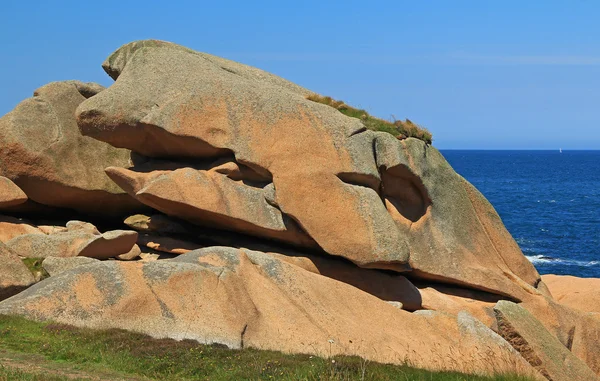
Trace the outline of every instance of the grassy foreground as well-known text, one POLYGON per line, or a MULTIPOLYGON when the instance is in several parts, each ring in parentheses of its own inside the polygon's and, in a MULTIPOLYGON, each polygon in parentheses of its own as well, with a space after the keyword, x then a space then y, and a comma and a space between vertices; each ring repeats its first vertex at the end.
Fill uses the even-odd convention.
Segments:
POLYGON ((0 381, 60 381, 73 380, 73 378, 62 377, 45 374, 36 374, 14 369, 7 368, 0 364, 0 381))
POLYGON ((51 369, 53 364, 64 367, 68 366, 76 372, 93 375, 99 379, 114 379, 139 380, 155 379, 160 380, 365 380, 482 381, 486 380, 507 381, 526 381, 523 377, 509 376, 481 377, 447 372, 431 372, 404 366, 396 366, 367 362, 356 357, 339 357, 327 359, 306 355, 290 355, 277 352, 248 349, 232 350, 220 345, 202 345, 192 341, 177 341, 166 339, 153 339, 146 336, 120 330, 101 331, 81 329, 55 323, 36 323, 19 317, 0 316, 0 380, 63 380, 84 379, 61 373, 60 368, 42 373, 11 367, 11 358, 17 361, 19 355, 34 354, 51 369), (114 372, 106 378, 100 377, 107 372, 114 372))

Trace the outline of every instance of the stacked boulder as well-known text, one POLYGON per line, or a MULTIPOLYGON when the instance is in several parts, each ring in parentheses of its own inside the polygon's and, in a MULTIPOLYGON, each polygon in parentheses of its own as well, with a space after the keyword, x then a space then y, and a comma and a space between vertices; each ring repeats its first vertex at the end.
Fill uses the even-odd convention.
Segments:
POLYGON ((59 228, 49 234, 28 234, 20 235, 6 242, 6 246, 25 257, 35 258, 58 257, 75 257, 80 256, 101 259, 107 259, 122 256, 127 257, 131 251, 136 252, 140 248, 135 248, 138 235, 135 231, 114 230, 101 234, 93 224, 78 221, 69 221, 64 228, 59 228))
MULTIPOLYGON (((103 91, 103 87, 96 84, 73 81, 51 83, 36 90, 33 97, 22 102, 12 111, 0 118, 0 175, 11 180, 30 201, 26 203, 5 204, 0 197, 0 209, 11 207, 9 211, 48 211, 49 207, 66 208, 93 215, 119 215, 124 212, 138 210, 142 206, 131 198, 105 175, 104 169, 107 165, 128 166, 130 162, 130 154, 127 150, 117 149, 80 134, 75 117, 75 110, 83 101, 103 91)), ((0 196, 7 186, 4 180, 0 179, 0 196)))
POLYGON ((12 214, 28 211, 39 218, 49 207, 59 211, 69 209, 88 216, 123 217, 131 232, 116 228, 102 234, 91 224, 72 220, 63 229, 38 223, 24 228, 9 218, 0 221, 7 250, 23 257, 48 257, 44 262, 52 276, 0 304, 0 312, 94 328, 124 328, 155 336, 300 353, 358 355, 370 360, 473 373, 511 372, 556 380, 571 379, 594 380, 600 372, 600 317, 556 302, 534 266, 524 256, 489 202, 470 184, 456 173, 436 149, 415 138, 400 140, 387 133, 367 130, 361 121, 307 98, 314 93, 263 71, 166 42, 150 40, 123 45, 102 64, 115 83, 107 89, 77 81, 49 84, 0 120, 0 176, 0 207, 12 214), (24 128, 45 130, 35 139, 21 132, 24 128), (129 215, 142 210, 152 211, 151 215, 129 215))

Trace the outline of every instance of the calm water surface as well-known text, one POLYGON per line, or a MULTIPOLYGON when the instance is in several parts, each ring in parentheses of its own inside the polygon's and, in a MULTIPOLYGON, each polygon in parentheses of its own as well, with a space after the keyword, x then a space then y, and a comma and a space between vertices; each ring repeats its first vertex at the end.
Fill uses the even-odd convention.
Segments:
POLYGON ((583 277, 600 277, 600 151, 500 151, 442 150, 443 154, 455 170, 477 187, 495 207, 509 231, 517 241, 524 253, 534 264, 540 273, 568 274, 583 277))

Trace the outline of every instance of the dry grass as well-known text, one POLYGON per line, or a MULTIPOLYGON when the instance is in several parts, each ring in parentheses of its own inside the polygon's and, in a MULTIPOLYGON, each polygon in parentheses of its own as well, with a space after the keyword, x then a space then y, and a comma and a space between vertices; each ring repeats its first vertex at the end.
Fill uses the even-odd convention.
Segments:
POLYGON ((348 105, 342 101, 326 96, 322 96, 314 94, 307 97, 308 100, 327 105, 336 109, 345 115, 360 119, 369 130, 388 132, 400 139, 411 137, 419 139, 428 144, 432 144, 432 134, 425 128, 407 119, 403 121, 401 120, 388 121, 374 117, 364 110, 355 108, 348 105))

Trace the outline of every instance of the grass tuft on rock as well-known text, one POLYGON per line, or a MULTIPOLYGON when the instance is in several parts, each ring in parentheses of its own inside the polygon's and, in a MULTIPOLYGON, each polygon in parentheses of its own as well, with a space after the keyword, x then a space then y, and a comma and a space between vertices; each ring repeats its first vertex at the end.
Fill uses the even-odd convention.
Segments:
POLYGON ((21 260, 38 281, 49 277, 49 275, 43 267, 42 264, 44 258, 25 258, 21 260))
MULTIPOLYGON (((97 376, 108 371, 121 375, 126 379, 231 380, 377 380, 478 381, 490 380, 501 381, 527 381, 523 377, 504 375, 484 377, 451 372, 434 372, 413 368, 407 365, 397 366, 369 362, 357 357, 340 356, 328 359, 307 355, 296 355, 251 349, 233 350, 221 345, 203 345, 191 340, 179 341, 167 339, 154 339, 147 336, 121 330, 97 330, 83 329, 57 323, 36 323, 20 317, 0 316, 0 363, 11 364, 5 358, 22 354, 34 354, 51 363, 59 363, 63 368, 68 365, 80 372, 84 371, 97 376)), ((6 366, 0 368, 0 380, 6 379, 39 380, 36 375, 6 366)), ((59 379, 60 372, 54 371, 52 375, 59 379)))
POLYGON ((401 139, 408 137, 418 138, 428 144, 432 144, 432 134, 425 128, 415 123, 408 119, 404 120, 396 120, 392 122, 371 116, 366 110, 354 108, 348 105, 342 101, 336 100, 330 97, 313 94, 308 96, 307 99, 318 103, 327 105, 336 109, 347 116, 359 119, 362 121, 366 128, 371 130, 387 132, 401 139))

